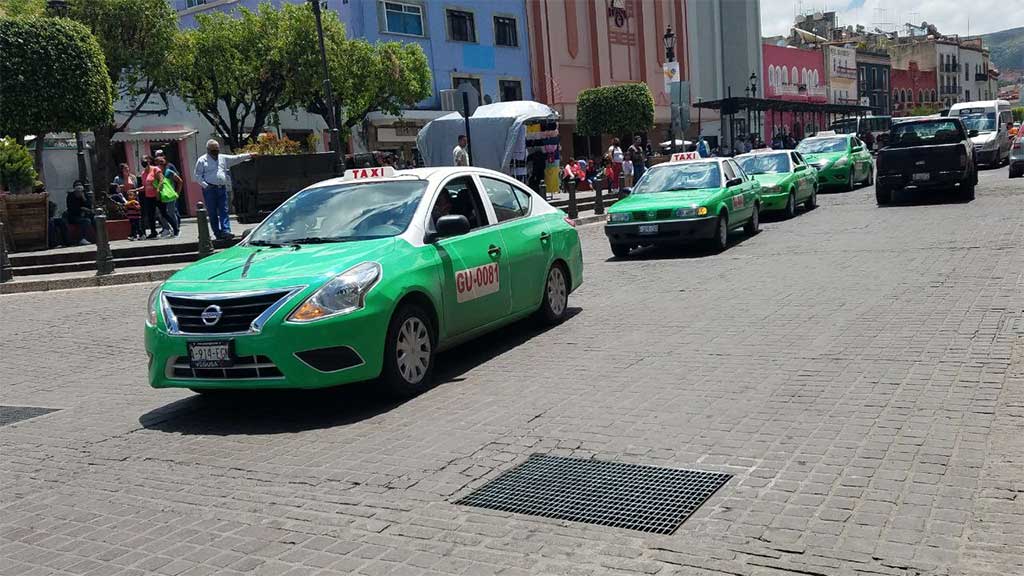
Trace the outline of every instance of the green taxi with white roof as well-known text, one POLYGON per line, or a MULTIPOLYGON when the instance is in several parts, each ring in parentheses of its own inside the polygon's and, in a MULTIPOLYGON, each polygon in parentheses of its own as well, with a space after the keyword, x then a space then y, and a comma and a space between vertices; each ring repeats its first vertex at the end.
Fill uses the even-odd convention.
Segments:
POLYGON ((400 397, 414 394, 429 386, 437 352, 531 315, 553 324, 565 319, 569 295, 582 282, 582 255, 578 233, 565 215, 521 183, 499 172, 462 166, 396 171, 389 167, 349 170, 344 177, 315 184, 287 200, 236 246, 188 266, 154 289, 148 301, 145 342, 149 358, 149 382, 155 388, 180 387, 202 392, 232 389, 317 388, 375 379, 387 391, 400 397))
POLYGON ((764 149, 741 155, 734 158, 743 170, 761 184, 762 211, 783 211, 788 219, 795 215, 797 205, 803 204, 808 211, 817 207, 818 178, 816 169, 807 164, 800 153, 794 150, 780 150, 764 149))
POLYGON ((761 185, 744 172, 733 158, 701 158, 694 153, 673 154, 672 161, 650 168, 626 197, 609 207, 605 230, 613 254, 620 258, 627 257, 633 248, 654 245, 672 245, 696 241, 708 242, 714 250, 720 251, 728 247, 728 231, 742 226, 749 235, 759 232, 761 203, 761 185))
POLYGON ((832 132, 819 132, 816 136, 806 138, 799 143, 796 149, 803 156, 807 163, 817 169, 819 187, 840 187, 846 190, 852 190, 859 184, 871 185, 874 181, 874 160, 864 143, 853 134, 836 134, 832 132))

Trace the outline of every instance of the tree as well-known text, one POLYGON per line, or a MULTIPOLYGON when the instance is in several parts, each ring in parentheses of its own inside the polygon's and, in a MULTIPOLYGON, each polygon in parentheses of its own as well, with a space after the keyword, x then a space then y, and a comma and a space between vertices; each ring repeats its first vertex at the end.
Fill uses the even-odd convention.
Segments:
POLYGON ((635 83, 601 87, 585 90, 578 95, 577 104, 577 133, 585 135, 611 134, 616 135, 650 130, 654 125, 654 101, 647 84, 635 83))
POLYGON ((0 138, 0 189, 16 192, 32 185, 37 177, 32 158, 27 149, 11 138, 0 138))
POLYGON ((30 133, 36 135, 36 165, 42 179, 42 153, 44 135, 50 132, 87 130, 113 116, 112 91, 102 51, 92 34, 82 24, 63 18, 0 18, 0 134, 10 135, 19 140, 30 133))
MULTIPOLYGON (((389 114, 399 114, 401 110, 431 96, 433 82, 427 57, 419 45, 388 42, 373 44, 361 39, 352 39, 342 42, 333 42, 328 50, 328 60, 332 86, 335 90, 335 117, 339 119, 339 130, 346 132, 363 121, 370 112, 379 111, 389 114)), ((309 88, 305 96, 298 99, 309 103, 307 110, 323 117, 326 123, 329 117, 320 82, 307 81, 301 85, 309 88)))
POLYGON ((223 13, 204 14, 197 17, 197 27, 182 34, 174 51, 173 66, 176 73, 174 91, 189 102, 214 128, 231 149, 240 149, 247 142, 255 141, 272 115, 294 105, 298 79, 303 78, 301 71, 308 63, 311 54, 317 55, 315 26, 311 12, 304 4, 285 4, 279 10, 263 3, 255 12, 242 8, 236 17, 223 13))
POLYGON ((71 18, 85 25, 97 39, 104 55, 108 76, 116 98, 129 104, 120 122, 116 122, 113 113, 93 126, 96 150, 96 163, 95 180, 103 184, 94 188, 100 199, 105 198, 106 184, 112 180, 115 164, 111 142, 114 134, 124 130, 154 94, 163 90, 169 83, 171 77, 180 72, 169 67, 168 57, 174 46, 178 31, 177 15, 167 0, 69 0, 71 18))
POLYGON ((1024 122, 1024 107, 1017 107, 1012 109, 1013 118, 1017 122, 1024 122))

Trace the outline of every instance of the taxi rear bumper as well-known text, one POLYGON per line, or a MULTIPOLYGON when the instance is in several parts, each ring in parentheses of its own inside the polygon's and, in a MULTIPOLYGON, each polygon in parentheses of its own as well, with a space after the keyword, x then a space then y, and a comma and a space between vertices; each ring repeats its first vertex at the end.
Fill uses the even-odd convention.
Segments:
POLYGON ((637 245, 642 244, 666 244, 683 243, 691 241, 709 239, 714 236, 718 217, 710 217, 667 221, 617 224, 607 224, 604 230, 611 244, 637 245), (641 232, 641 226, 657 226, 656 231, 652 232, 648 228, 641 232))

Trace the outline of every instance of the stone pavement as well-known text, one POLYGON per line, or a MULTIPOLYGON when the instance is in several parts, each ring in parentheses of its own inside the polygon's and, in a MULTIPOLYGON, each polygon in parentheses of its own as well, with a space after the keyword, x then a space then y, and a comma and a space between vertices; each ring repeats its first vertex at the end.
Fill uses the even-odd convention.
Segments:
POLYGON ((584 286, 569 300, 574 314, 564 325, 544 331, 520 324, 440 357, 440 385, 418 398, 396 405, 378 401, 371 384, 323 392, 258 394, 221 400, 147 388, 140 330, 149 284, 0 297, 0 403, 63 409, 0 430, 0 574, 228 574, 427 574, 942 575, 1024 575, 1024 285, 1024 189, 1002 169, 985 172, 974 203, 911 203, 877 209, 871 188, 820 197, 821 208, 788 221, 769 222, 756 238, 741 237, 721 256, 694 250, 648 250, 627 261, 612 260, 600 226, 581 227, 586 263, 584 286), (726 472, 736 475, 670 537, 455 506, 456 499, 536 452, 726 472))

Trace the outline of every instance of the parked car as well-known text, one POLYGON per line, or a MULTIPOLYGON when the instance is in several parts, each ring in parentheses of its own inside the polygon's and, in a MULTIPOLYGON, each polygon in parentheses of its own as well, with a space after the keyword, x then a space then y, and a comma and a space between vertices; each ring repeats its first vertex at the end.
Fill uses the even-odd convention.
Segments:
POLYGON ((942 118, 896 123, 890 133, 889 143, 878 155, 878 182, 876 186, 876 198, 878 205, 889 204, 897 193, 905 189, 938 190, 955 189, 959 197, 965 200, 973 200, 978 177, 973 145, 970 139, 976 132, 966 130, 961 119, 953 116, 942 118))
POLYGON ((759 232, 760 185, 743 171, 733 158, 713 158, 701 159, 691 152, 691 159, 673 161, 650 168, 632 190, 626 189, 629 196, 610 206, 605 230, 613 255, 624 259, 634 247, 657 245, 672 245, 705 240, 718 252, 728 246, 728 231, 741 226, 751 235, 759 232))
POLYGON ((796 149, 810 165, 816 168, 819 186, 824 187, 840 186, 847 190, 852 190, 859 184, 872 185, 874 176, 874 159, 862 141, 854 135, 849 134, 837 135, 824 135, 820 135, 802 140, 796 149))
POLYGON ((1012 139, 1009 134, 1013 121, 1011 106, 1008 101, 1001 100, 963 102, 955 104, 951 107, 949 115, 953 117, 959 117, 963 122, 966 129, 974 134, 971 138, 974 149, 976 163, 980 165, 999 166, 1008 161, 1012 139))
POLYGON ((1011 148, 1009 162, 1009 178, 1015 178, 1024 176, 1024 131, 1020 131, 1013 143, 1011 148))
POLYGON ((757 181, 761 186, 762 211, 783 211, 788 219, 795 215, 797 205, 803 203, 808 210, 814 209, 817 205, 818 178, 816 169, 807 164, 800 153, 794 150, 780 151, 767 149, 737 156, 736 160, 745 173, 757 181))

